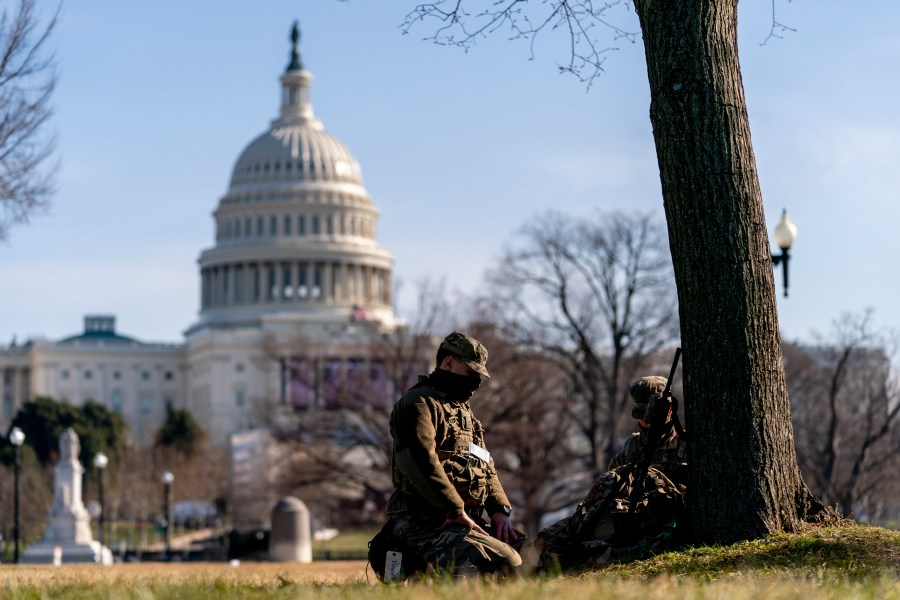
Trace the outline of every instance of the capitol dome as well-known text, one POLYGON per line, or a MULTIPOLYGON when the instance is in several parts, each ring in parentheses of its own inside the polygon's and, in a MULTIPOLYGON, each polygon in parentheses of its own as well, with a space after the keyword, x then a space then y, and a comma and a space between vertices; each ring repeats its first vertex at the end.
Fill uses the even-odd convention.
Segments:
POLYGON ((327 181, 352 183, 362 185, 361 171, 358 164, 347 148, 336 138, 323 130, 308 123, 276 124, 272 128, 255 139, 243 152, 237 161, 232 174, 231 189, 263 182, 327 181))
POLYGON ((192 328, 255 325, 270 317, 329 322, 361 318, 389 323, 394 321, 391 299, 392 256, 375 240, 378 212, 363 185, 360 165, 345 145, 329 133, 314 114, 310 98, 311 74, 303 68, 298 47, 299 33, 295 25, 290 63, 281 77, 281 110, 268 129, 248 144, 234 164, 229 187, 213 214, 216 222, 216 246, 204 251, 199 259, 201 275, 201 309, 199 322, 192 328))

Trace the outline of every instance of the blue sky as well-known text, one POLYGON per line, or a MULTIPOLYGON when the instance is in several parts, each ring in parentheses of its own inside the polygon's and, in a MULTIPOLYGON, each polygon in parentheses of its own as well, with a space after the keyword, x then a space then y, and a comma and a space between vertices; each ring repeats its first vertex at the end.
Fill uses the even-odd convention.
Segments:
MULTIPOLYGON (((213 244, 212 210, 226 191, 232 166, 243 148, 277 116, 280 74, 288 62, 290 23, 301 20, 303 61, 315 76, 311 97, 318 117, 360 160, 367 189, 381 212, 378 240, 396 256, 395 277, 410 283, 426 275, 444 275, 450 287, 475 292, 505 244, 526 221, 550 208, 586 216, 597 210, 649 210, 662 218, 662 204, 648 112, 649 94, 641 42, 613 41, 605 72, 589 91, 573 77, 558 73, 557 64, 567 59, 562 38, 539 38, 532 61, 527 44, 498 35, 465 52, 424 42, 426 27, 404 36, 398 27, 413 2, 237 0, 146 3, 94 0, 65 4, 54 40, 61 75, 55 101, 61 168, 51 211, 14 230, 0 250, 0 276, 7 292, 0 296, 0 344, 40 335, 53 338, 80 332, 84 313, 115 313, 120 331, 150 341, 176 341, 198 315, 198 253, 213 244)), ((812 331, 827 331, 841 312, 874 308, 877 324, 900 329, 900 279, 889 267, 900 253, 900 168, 900 78, 896 77, 900 56, 900 2, 867 2, 865 12, 851 2, 777 1, 778 20, 796 29, 762 47, 771 19, 770 2, 743 0, 740 15, 741 59, 755 150, 770 232, 785 206, 800 230, 791 265, 791 298, 783 299, 778 279, 780 321, 788 339, 807 338, 812 331)), ((638 30, 634 12, 625 6, 612 15, 625 30, 638 30)))

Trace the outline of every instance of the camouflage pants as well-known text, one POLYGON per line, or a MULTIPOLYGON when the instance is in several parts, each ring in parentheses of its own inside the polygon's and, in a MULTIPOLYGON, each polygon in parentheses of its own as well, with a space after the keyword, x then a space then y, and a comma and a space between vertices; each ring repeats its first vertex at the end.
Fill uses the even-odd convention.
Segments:
POLYGON ((635 483, 630 464, 609 471, 599 476, 594 482, 590 491, 576 509, 573 514, 543 529, 538 535, 535 547, 541 555, 562 552, 588 552, 594 549, 606 550, 614 545, 630 545, 644 538, 656 536, 672 525, 683 506, 683 492, 658 470, 650 468, 646 476, 643 492, 632 498, 635 483), (629 507, 633 500, 635 507, 629 507))
MULTIPOLYGON (((395 522, 394 535, 404 540, 407 546, 418 554, 429 570, 451 573, 455 576, 468 576, 480 573, 509 573, 522 564, 522 559, 514 547, 493 537, 484 535, 461 525, 454 524, 438 531, 441 520, 410 514, 393 516, 395 522)), ((512 544, 520 547, 525 541, 525 537, 512 544)))

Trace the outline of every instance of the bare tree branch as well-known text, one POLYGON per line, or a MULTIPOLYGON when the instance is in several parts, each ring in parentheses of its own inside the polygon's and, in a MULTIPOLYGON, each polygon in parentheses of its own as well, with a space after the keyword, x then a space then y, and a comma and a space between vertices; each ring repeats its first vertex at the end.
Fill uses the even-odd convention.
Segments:
POLYGON ((53 135, 46 132, 47 123, 52 115, 50 101, 57 80, 52 53, 47 55, 46 45, 58 19, 59 8, 45 27, 39 29, 34 0, 21 0, 14 13, 4 8, 0 17, 0 241, 8 237, 10 227, 27 222, 32 214, 46 207, 54 190, 53 179, 56 167, 47 164, 54 152, 56 143, 53 135))
POLYGON ((591 0, 559 0, 555 2, 529 2, 525 0, 495 0, 484 7, 469 11, 467 7, 479 2, 459 0, 440 0, 436 2, 419 4, 410 11, 401 25, 403 33, 408 34, 415 27, 428 22, 438 22, 434 32, 423 39, 441 45, 456 46, 468 51, 474 44, 494 33, 506 30, 510 40, 528 40, 531 59, 535 58, 535 44, 540 35, 549 31, 563 30, 567 35, 569 50, 567 60, 559 64, 560 72, 570 73, 589 84, 603 72, 607 54, 619 48, 601 43, 601 31, 612 35, 613 41, 623 39, 635 43, 639 33, 616 26, 608 16, 616 8, 624 8, 631 4, 622 0, 610 0, 606 2, 595 2, 591 0))

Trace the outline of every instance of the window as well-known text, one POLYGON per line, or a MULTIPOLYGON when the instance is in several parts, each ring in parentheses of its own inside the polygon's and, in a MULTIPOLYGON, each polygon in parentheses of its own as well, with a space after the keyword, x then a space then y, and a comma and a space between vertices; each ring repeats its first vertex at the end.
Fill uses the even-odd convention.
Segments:
POLYGON ((252 234, 252 222, 251 218, 247 217, 244 222, 244 236, 249 238, 252 234))
POLYGON ((111 395, 110 400, 111 409, 117 413, 121 413, 123 404, 123 393, 119 390, 114 390, 111 395))
POLYGON ((235 363, 235 372, 239 373, 243 373, 245 369, 244 364, 240 362, 236 362, 238 363, 235 363))
POLYGON ((90 370, 85 370, 84 373, 84 379, 88 380, 92 379, 92 371, 90 370))
POLYGON ((164 375, 165 380, 169 381, 173 380, 174 376, 174 374, 170 371, 166 371, 164 375))
POLYGON ((119 371, 115 371, 113 374, 113 379, 116 380, 120 380, 121 378, 121 372, 119 371))
POLYGON ((305 235, 305 216, 301 214, 298 218, 298 227, 297 234, 300 235, 305 235))
POLYGON ((270 221, 270 235, 273 236, 277 235, 277 222, 278 220, 276 216, 271 216, 270 221))
POLYGON ((62 379, 68 379, 70 374, 68 369, 62 369, 60 375, 62 379))
POLYGON ((146 371, 143 371, 141 375, 142 379, 146 381, 150 379, 151 375, 149 371, 145 370, 146 371))
POLYGON ((315 214, 312 218, 311 229, 312 229, 311 233, 314 235, 318 235, 320 231, 318 230, 320 229, 319 224, 319 216, 315 214))
POLYGON ((235 390, 235 406, 239 408, 244 407, 245 403, 245 394, 244 390, 235 390))
POLYGON ((147 414, 151 412, 152 404, 151 395, 148 393, 142 393, 140 396, 140 409, 142 414, 147 414))
POLYGON ((284 218, 283 235, 287 236, 291 234, 291 228, 292 220, 289 215, 285 215, 284 218))
POLYGON ((262 216, 261 216, 257 218, 257 237, 260 237, 264 235, 264 220, 262 216))

